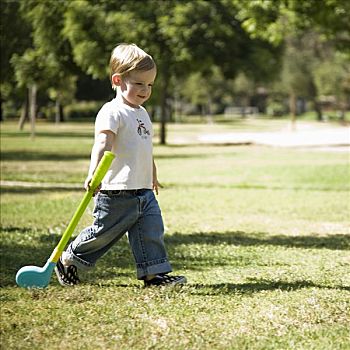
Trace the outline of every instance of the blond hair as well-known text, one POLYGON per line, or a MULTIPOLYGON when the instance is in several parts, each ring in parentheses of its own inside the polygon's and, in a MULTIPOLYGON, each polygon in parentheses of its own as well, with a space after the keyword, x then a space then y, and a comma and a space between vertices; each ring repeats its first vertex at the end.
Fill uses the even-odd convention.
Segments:
POLYGON ((113 49, 110 60, 110 78, 113 90, 117 87, 113 84, 112 76, 115 74, 126 75, 132 71, 136 70, 141 71, 145 71, 150 70, 156 67, 156 65, 152 57, 143 50, 134 44, 123 44, 118 45, 113 49))

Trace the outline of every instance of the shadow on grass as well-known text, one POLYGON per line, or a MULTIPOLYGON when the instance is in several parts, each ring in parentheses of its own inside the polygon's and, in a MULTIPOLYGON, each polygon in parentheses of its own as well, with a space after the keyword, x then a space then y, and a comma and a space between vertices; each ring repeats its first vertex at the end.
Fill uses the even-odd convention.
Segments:
POLYGON ((239 284, 228 283, 212 284, 193 284, 188 287, 193 288, 192 294, 201 295, 212 295, 233 294, 237 294, 248 295, 265 291, 272 291, 276 290, 283 291, 294 291, 307 288, 332 289, 350 291, 350 286, 332 286, 317 284, 311 281, 299 280, 291 282, 283 281, 274 281, 268 280, 262 279, 264 280, 252 280, 252 282, 245 283, 239 284))
MULTIPOLYGON (((38 138, 42 137, 59 138, 92 138, 93 136, 93 131, 91 132, 55 132, 53 128, 52 130, 54 131, 50 132, 44 132, 36 131, 35 133, 35 137, 38 138)), ((1 134, 2 137, 12 137, 28 139, 31 135, 32 134, 28 131, 12 131, 2 131, 1 134)))
MULTIPOLYGON (((28 150, 14 151, 9 150, 1 152, 1 157, 2 161, 19 161, 23 162, 40 161, 63 161, 86 160, 90 160, 90 152, 60 153, 48 152, 36 150, 32 151, 28 150)), ((172 153, 168 155, 155 155, 155 159, 202 159, 209 158, 213 156, 212 154, 199 153, 185 154, 172 153)))
MULTIPOLYGON (((185 247, 192 244, 203 246, 204 251, 208 245, 218 245, 222 244, 242 247, 259 246, 280 246, 288 248, 317 249, 332 249, 345 250, 349 249, 350 240, 348 235, 308 236, 271 236, 267 233, 221 232, 211 232, 186 235, 178 233, 166 237, 166 242, 171 262, 175 271, 185 266, 190 270, 201 270, 201 266, 249 266, 256 263, 251 259, 251 253, 247 255, 237 255, 237 259, 224 257, 200 257, 188 255, 189 249, 185 247)), ((10 227, 2 227, 1 254, 1 279, 0 286, 14 286, 16 272, 23 266, 30 265, 43 266, 60 239, 60 235, 36 231, 31 228, 12 226, 10 227)), ((105 256, 98 261, 93 277, 87 280, 96 283, 103 281, 117 278, 115 268, 130 271, 129 277, 134 278, 134 261, 126 237, 123 237, 105 256)), ((318 286, 306 281, 288 282, 258 281, 242 284, 194 285, 195 289, 209 289, 210 294, 216 291, 227 291, 224 293, 235 293, 240 290, 244 292, 278 289, 289 290, 307 287, 329 288, 325 286, 318 286)), ((349 290, 348 286, 342 289, 349 290)))
POLYGON ((340 192, 349 191, 350 187, 344 187, 340 188, 334 187, 316 187, 301 185, 303 186, 291 186, 285 185, 277 186, 272 184, 266 185, 262 184, 246 183, 224 183, 224 184, 209 182, 201 182, 191 183, 188 182, 184 183, 164 183, 164 189, 183 189, 187 190, 196 189, 207 189, 212 190, 214 187, 219 189, 232 190, 259 190, 288 191, 311 191, 334 192, 340 192))
MULTIPOLYGON (((81 160, 90 159, 90 155, 89 152, 75 153, 58 153, 39 151, 40 150, 31 151, 21 150, 20 152, 16 151, 12 151, 2 151, 1 156, 2 161, 63 161, 76 160, 83 159, 81 160)), ((179 154, 174 153, 167 155, 155 155, 155 159, 200 159, 209 158, 213 156, 212 154, 199 153, 185 154, 179 154)))
MULTIPOLYGON (((33 237, 33 230, 27 227, 2 227, 1 230, 3 232, 0 247, 0 287, 11 286, 16 286, 15 277, 17 272, 21 267, 33 265, 40 267, 44 266, 61 237, 60 235, 43 232, 35 232, 35 237, 33 237), (21 244, 15 240, 20 236, 21 244), (3 238, 7 235, 6 239, 3 238), (22 243, 24 239, 25 243, 22 243)), ((95 274, 88 280, 106 280, 116 278, 115 267, 129 269, 134 267, 134 262, 132 256, 126 237, 123 237, 105 256, 98 261, 95 269, 91 272, 95 274)), ((134 276, 131 272, 130 277, 134 276)), ((121 275, 118 271, 120 277, 121 275)))
POLYGON ((1 161, 27 161, 25 162, 33 161, 62 161, 85 160, 89 160, 90 156, 89 152, 80 152, 82 153, 77 152, 73 153, 74 152, 58 153, 49 152, 34 150, 36 151, 23 150, 19 151, 5 151, 1 152, 1 161))
POLYGON ((342 234, 336 234, 319 236, 319 235, 296 236, 274 235, 272 236, 267 233, 261 232, 248 233, 239 231, 235 231, 231 232, 210 232, 196 233, 185 235, 180 233, 176 233, 165 237, 169 245, 188 244, 195 244, 218 245, 224 244, 238 246, 281 246, 289 248, 321 249, 344 250, 350 250, 350 235, 342 234))
MULTIPOLYGON (((30 182, 23 181, 24 184, 22 188, 21 185, 5 185, 0 188, 0 193, 25 193, 23 194, 38 193, 48 191, 82 191, 83 186, 77 186, 76 184, 66 183, 68 184, 61 183, 63 184, 50 183, 50 187, 40 187, 40 182, 31 184, 30 182)), ((307 188, 297 187, 275 186, 269 186, 249 184, 234 184, 230 185, 222 186, 215 184, 216 187, 218 187, 230 190, 274 190, 281 191, 290 190, 295 191, 299 190, 306 191, 338 192, 348 191, 348 188, 313 188, 311 187, 307 188)), ((214 185, 209 183, 197 184, 193 186, 183 185, 169 183, 167 184, 163 184, 164 186, 163 190, 165 190, 181 188, 181 190, 189 188, 195 188, 210 189, 214 185)))
POLYGON ((162 159, 197 159, 212 158, 213 156, 213 154, 201 153, 197 152, 199 153, 193 153, 179 154, 173 153, 169 154, 165 154, 161 155, 162 154, 157 154, 153 157, 157 160, 162 159))
POLYGON ((5 186, 0 188, 0 194, 35 194, 42 193, 44 194, 48 192, 52 193, 52 191, 59 192, 81 192, 83 197, 84 192, 83 185, 80 186, 76 185, 69 187, 60 187, 59 185, 55 185, 54 183, 48 187, 40 187, 40 183, 38 183, 37 187, 5 187, 5 186))

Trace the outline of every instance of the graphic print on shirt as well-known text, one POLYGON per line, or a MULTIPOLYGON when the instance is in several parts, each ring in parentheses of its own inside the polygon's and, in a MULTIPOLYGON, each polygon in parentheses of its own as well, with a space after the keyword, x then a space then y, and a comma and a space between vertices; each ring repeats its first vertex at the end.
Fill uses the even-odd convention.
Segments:
POLYGON ((138 123, 137 132, 142 138, 146 139, 148 134, 149 135, 150 135, 150 131, 146 128, 144 123, 140 119, 136 119, 138 123))

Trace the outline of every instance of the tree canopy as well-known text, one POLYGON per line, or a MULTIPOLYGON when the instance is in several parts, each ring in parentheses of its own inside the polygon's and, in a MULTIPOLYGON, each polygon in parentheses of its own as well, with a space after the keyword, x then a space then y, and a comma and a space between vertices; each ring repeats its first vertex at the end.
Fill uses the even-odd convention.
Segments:
MULTIPOLYGON (((81 0, 73 1, 59 0, 55 1, 37 0, 24 2, 4 0, 1 4, 1 94, 3 100, 11 96, 11 92, 34 83, 49 97, 62 103, 74 95, 76 81, 85 75, 95 79, 105 80, 108 76, 108 63, 110 52, 116 44, 123 42, 134 42, 151 54, 157 62, 159 75, 153 103, 161 107, 161 143, 165 143, 165 125, 170 116, 169 99, 176 83, 182 82, 193 74, 198 74, 194 81, 212 82, 216 80, 212 75, 231 81, 238 75, 243 76, 255 83, 267 83, 277 78, 285 64, 282 59, 288 45, 287 39, 309 31, 314 31, 341 52, 348 56, 350 40, 349 2, 344 0, 303 1, 289 0, 254 0, 250 1, 230 0, 195 1, 185 0, 149 0, 141 1, 119 0, 81 0)), ((198 96, 206 96, 205 91, 198 96)))

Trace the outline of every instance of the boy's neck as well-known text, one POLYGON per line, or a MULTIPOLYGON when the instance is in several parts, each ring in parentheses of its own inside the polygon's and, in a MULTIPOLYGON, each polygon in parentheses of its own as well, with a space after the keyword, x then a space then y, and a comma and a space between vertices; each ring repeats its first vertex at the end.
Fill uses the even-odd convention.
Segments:
POLYGON ((117 92, 115 97, 117 101, 126 105, 132 108, 138 109, 141 107, 138 105, 134 105, 129 103, 122 95, 123 94, 118 94, 118 92, 117 92))

